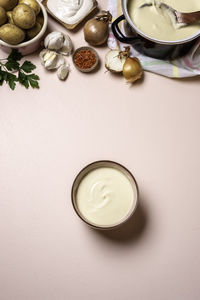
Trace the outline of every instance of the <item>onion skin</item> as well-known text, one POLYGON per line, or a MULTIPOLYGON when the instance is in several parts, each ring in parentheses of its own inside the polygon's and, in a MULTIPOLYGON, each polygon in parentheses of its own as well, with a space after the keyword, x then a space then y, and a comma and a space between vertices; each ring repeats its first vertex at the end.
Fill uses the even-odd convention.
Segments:
POLYGON ((108 24, 109 23, 94 19, 88 20, 84 27, 84 36, 86 41, 90 44, 94 46, 98 46, 101 45, 105 43, 108 37, 109 32, 108 28, 108 24))
POLYGON ((123 68, 123 75, 124 77, 127 81, 132 83, 141 78, 143 74, 142 66, 141 65, 139 59, 138 60, 135 56, 134 58, 128 57, 125 62, 123 68))
POLYGON ((109 11, 102 10, 96 17, 86 22, 86 23, 84 27, 84 36, 86 41, 90 44, 94 46, 98 46, 103 44, 107 41, 109 33, 109 24, 112 20, 112 16, 109 11))

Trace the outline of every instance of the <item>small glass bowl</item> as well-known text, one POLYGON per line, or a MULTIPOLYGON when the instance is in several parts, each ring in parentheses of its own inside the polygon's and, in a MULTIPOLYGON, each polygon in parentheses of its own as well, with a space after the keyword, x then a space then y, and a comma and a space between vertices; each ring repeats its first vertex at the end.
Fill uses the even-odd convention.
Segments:
POLYGON ((99 57, 96 51, 97 50, 95 50, 91 47, 85 46, 83 47, 77 48, 73 54, 72 58, 73 60, 74 65, 78 70, 82 72, 87 73, 91 72, 95 70, 99 63, 99 57), (91 68, 83 69, 77 66, 74 60, 75 56, 77 53, 78 52, 83 50, 89 50, 94 54, 96 58, 96 62, 95 63, 91 68))
POLYGON ((83 221, 88 225, 96 229, 105 230, 110 230, 115 228, 123 224, 132 217, 136 209, 138 204, 139 192, 137 183, 134 177, 130 172, 130 171, 123 166, 118 163, 111 161, 107 160, 103 160, 101 161, 97 161, 92 163, 88 165, 79 172, 74 181, 72 187, 71 194, 72 204, 76 213, 81 219, 83 221), (103 167, 113 168, 123 173, 127 178, 131 184, 133 190, 134 196, 134 201, 132 206, 128 214, 121 220, 119 222, 112 225, 97 225, 92 223, 85 218, 80 211, 77 204, 76 197, 79 186, 83 178, 90 172, 94 170, 103 167))

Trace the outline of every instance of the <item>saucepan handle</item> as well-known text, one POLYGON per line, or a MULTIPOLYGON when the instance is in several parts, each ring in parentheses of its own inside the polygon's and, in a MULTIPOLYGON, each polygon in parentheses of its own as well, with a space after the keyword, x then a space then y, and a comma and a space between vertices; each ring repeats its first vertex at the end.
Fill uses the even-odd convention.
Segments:
POLYGON ((114 35, 120 42, 130 44, 135 43, 133 42, 138 41, 141 40, 137 37, 126 37, 121 31, 118 24, 122 21, 125 20, 125 16, 123 15, 120 16, 112 23, 111 28, 114 35))

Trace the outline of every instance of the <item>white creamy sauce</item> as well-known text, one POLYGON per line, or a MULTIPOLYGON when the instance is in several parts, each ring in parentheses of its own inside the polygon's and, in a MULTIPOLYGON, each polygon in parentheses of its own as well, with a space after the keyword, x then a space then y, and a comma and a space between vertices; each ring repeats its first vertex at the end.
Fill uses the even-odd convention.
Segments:
POLYGON ((91 9, 92 9, 93 5, 93 0, 48 0, 47 5, 48 9, 59 19, 64 22, 71 25, 77 23, 84 18, 91 9))
POLYGON ((77 206, 82 216, 91 223, 95 225, 106 226, 111 226, 117 224, 127 216, 133 207, 135 200, 133 189, 130 182, 126 176, 121 172, 113 168, 106 167, 102 167, 94 170, 88 173, 82 180, 78 188, 76 197, 77 201, 77 206))
MULTIPOLYGON (((157 39, 168 41, 182 40, 191 36, 200 30, 200 22, 191 25, 183 26, 176 24, 175 19, 168 9, 164 9, 159 7, 158 1, 152 0, 129 0, 128 5, 129 16, 135 24, 141 31, 150 36, 157 39), (142 8, 139 7, 145 3, 151 3, 154 5, 142 8)), ((176 10, 182 12, 191 12, 200 10, 200 0, 159 0, 162 2, 172 7, 176 10)))

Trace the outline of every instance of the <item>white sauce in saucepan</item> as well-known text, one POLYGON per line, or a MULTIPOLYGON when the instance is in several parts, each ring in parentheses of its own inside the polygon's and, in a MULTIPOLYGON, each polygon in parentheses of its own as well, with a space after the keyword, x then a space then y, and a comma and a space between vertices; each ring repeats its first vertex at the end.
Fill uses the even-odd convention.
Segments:
POLYGON ((93 0, 48 0, 47 5, 48 9, 59 19, 64 22, 71 25, 77 23, 84 18, 91 9, 92 9, 93 5, 93 0))
MULTIPOLYGON (((139 29, 146 34, 153 38, 161 40, 170 41, 181 40, 187 38, 191 36, 200 30, 200 22, 192 25, 182 26, 176 24, 175 19, 168 9, 161 9, 159 6, 159 1, 151 0, 128 0, 128 9, 129 15, 132 20, 139 29), (138 8, 145 3, 152 3, 153 5, 148 7, 138 8)), ((176 10, 182 12, 191 12, 200 10, 200 0, 159 0, 162 2, 172 7, 176 10)))
POLYGON ((94 170, 88 173, 82 180, 78 188, 76 197, 77 205, 78 209, 83 217, 91 223, 98 226, 111 226, 116 224, 125 219, 132 209, 136 202, 132 186, 128 178, 121 172, 113 168, 106 167, 102 167, 94 170))

